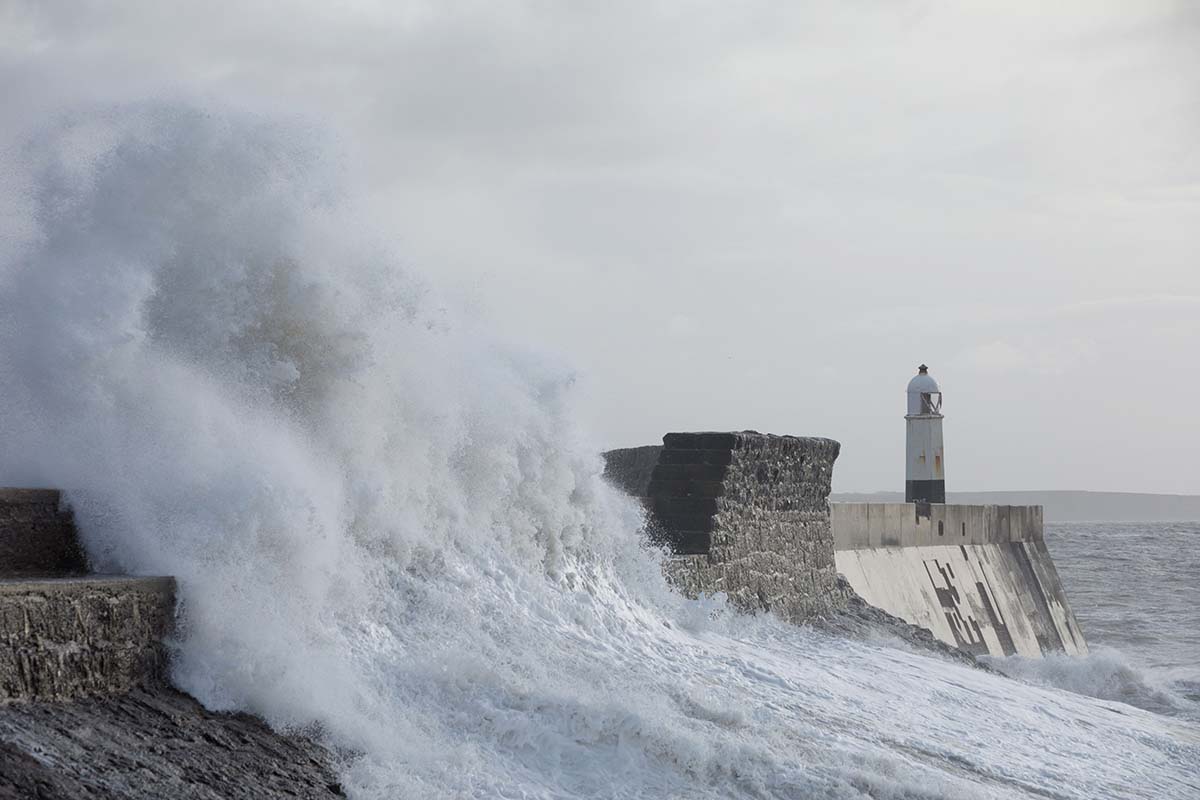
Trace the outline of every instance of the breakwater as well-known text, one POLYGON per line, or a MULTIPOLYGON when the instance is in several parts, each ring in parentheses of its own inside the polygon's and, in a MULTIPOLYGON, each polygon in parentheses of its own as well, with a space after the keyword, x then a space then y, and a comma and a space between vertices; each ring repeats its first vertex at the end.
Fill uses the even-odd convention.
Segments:
POLYGON ((1053 652, 1084 655, 1088 649, 1043 540, 1041 508, 1034 506, 970 506, 921 503, 829 504, 830 481, 840 445, 830 439, 743 433, 668 433, 661 445, 606 452, 608 478, 641 501, 647 512, 650 537, 673 550, 665 568, 676 585, 689 594, 725 592, 738 608, 771 610, 790 621, 808 621, 845 607, 849 590, 877 609, 928 631, 942 642, 971 654, 1038 656, 1053 652), (844 576, 843 591, 838 590, 837 575, 844 576))
POLYGON ((831 509, 836 569, 867 602, 930 631, 941 640, 976 655, 1036 657, 1056 652, 1086 656, 1088 647, 1068 602, 1055 566, 1044 542, 1042 512, 1039 506, 833 503, 831 509))

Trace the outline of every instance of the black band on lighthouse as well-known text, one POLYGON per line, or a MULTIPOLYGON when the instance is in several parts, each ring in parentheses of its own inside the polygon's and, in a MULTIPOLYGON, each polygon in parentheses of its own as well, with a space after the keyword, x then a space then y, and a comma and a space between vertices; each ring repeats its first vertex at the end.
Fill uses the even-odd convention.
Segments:
POLYGON ((906 485, 906 497, 905 502, 923 502, 945 504, 945 480, 907 480, 906 485))

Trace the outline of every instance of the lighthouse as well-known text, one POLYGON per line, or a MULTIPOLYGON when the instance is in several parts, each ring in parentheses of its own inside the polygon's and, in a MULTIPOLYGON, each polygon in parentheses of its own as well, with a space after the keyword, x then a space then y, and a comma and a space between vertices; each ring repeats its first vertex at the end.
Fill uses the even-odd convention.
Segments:
POLYGON ((942 422, 943 417, 941 413, 942 395, 937 382, 928 373, 928 366, 921 364, 917 375, 908 383, 906 425, 907 430, 905 502, 945 503, 945 489, 942 422))

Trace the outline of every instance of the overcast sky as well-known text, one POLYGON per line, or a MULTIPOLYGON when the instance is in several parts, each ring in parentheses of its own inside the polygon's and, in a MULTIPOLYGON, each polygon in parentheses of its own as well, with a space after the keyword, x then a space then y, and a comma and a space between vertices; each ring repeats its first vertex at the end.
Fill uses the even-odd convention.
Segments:
POLYGON ((834 480, 836 490, 903 489, 904 387, 918 363, 927 362, 944 390, 949 489, 1074 489, 1200 492, 1200 3, 1133 0, 1066 2, 449 2, 311 3, 29 2, 0 0, 0 135, 10 140, 61 106, 179 95, 315 120, 333 130, 347 159, 367 168, 374 204, 394 226, 410 265, 487 312, 499 330, 559 355, 578 370, 581 405, 598 440, 614 447, 654 442, 668 430, 737 429, 830 436, 844 443, 834 480))

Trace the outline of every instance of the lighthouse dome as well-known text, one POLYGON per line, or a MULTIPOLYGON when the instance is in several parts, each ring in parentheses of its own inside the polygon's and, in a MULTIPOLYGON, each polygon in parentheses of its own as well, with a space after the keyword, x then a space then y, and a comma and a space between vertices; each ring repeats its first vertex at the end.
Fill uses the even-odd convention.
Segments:
POLYGON ((922 371, 911 379, 907 388, 907 393, 937 393, 941 391, 935 379, 926 372, 922 371))
POLYGON ((909 415, 939 414, 941 406, 941 392, 936 380, 929 374, 927 366, 923 364, 919 368, 918 374, 911 379, 907 388, 909 415))

